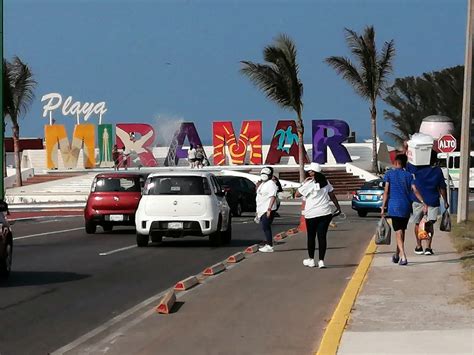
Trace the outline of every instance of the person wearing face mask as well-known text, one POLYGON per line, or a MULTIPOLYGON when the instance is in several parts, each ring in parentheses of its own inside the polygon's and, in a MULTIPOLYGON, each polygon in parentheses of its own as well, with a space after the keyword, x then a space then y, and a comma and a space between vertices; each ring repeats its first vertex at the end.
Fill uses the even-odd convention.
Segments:
POLYGON ((259 248, 259 252, 273 252, 273 236, 271 226, 277 206, 276 202, 276 198, 278 190, 277 186, 272 179, 272 172, 270 168, 266 167, 261 170, 260 174, 261 182, 257 188, 256 201, 257 218, 259 218, 263 231, 265 235, 266 243, 263 247, 259 248))
POLYGON ((307 231, 307 246, 309 258, 303 260, 303 265, 309 267, 315 267, 316 265, 314 258, 316 244, 315 243, 317 235, 319 257, 318 268, 325 268, 324 260, 327 247, 326 235, 333 216, 341 213, 340 206, 334 193, 332 185, 327 181, 326 177, 322 174, 320 165, 316 163, 312 163, 304 167, 309 176, 298 189, 295 197, 303 197, 305 201, 305 206, 303 213, 305 219, 307 231), (331 201, 335 204, 336 210, 333 215, 331 201))

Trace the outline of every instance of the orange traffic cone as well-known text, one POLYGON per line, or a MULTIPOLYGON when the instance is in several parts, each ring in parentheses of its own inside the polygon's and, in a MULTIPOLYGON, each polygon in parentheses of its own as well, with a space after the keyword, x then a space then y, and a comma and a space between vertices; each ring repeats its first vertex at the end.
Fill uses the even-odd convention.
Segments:
MULTIPOLYGON (((298 229, 300 232, 304 232, 307 231, 306 223, 305 221, 305 217, 301 213, 300 222, 298 229)), ((305 206, 305 201, 303 201, 302 204, 302 211, 304 210, 305 206)))

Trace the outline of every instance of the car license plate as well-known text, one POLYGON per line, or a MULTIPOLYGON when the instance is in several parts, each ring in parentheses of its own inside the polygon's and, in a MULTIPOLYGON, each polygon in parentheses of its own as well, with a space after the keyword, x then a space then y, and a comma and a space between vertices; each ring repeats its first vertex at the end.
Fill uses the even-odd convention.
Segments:
POLYGON ((168 224, 168 228, 171 229, 183 229, 183 223, 181 222, 169 222, 168 224))
POLYGON ((367 200, 373 200, 373 195, 366 195, 365 198, 367 200))
POLYGON ((122 221, 124 220, 124 216, 122 215, 110 215, 109 218, 110 221, 122 221))

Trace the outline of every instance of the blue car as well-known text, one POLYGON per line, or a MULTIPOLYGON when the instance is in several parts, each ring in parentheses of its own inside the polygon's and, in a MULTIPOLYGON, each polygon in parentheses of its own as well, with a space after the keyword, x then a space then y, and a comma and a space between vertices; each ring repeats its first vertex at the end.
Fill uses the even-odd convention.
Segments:
POLYGON ((354 193, 352 200, 352 209, 356 210, 360 217, 366 217, 369 212, 375 212, 379 213, 383 202, 384 182, 382 179, 376 179, 367 182, 358 190, 354 193))

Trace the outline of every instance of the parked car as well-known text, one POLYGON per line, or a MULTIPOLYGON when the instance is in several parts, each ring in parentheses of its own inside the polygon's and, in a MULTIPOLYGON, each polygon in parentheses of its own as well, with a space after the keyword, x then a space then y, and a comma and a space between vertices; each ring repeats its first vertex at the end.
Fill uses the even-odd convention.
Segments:
POLYGON ((380 213, 383 201, 384 185, 384 181, 381 179, 376 179, 367 182, 358 190, 353 194, 352 203, 352 209, 356 210, 360 217, 365 217, 370 212, 376 212, 380 213))
POLYGON ((1 228, 0 243, 0 279, 7 279, 11 271, 13 256, 13 235, 10 224, 6 218, 5 214, 8 210, 8 205, 4 202, 0 200, 0 224, 1 228))
POLYGON ((256 184, 244 177, 232 176, 216 176, 217 179, 226 193, 226 199, 231 209, 232 216, 240 216, 244 212, 256 212, 256 184))
POLYGON ((232 233, 230 209, 225 197, 225 193, 214 175, 208 172, 196 171, 185 171, 183 172, 172 172, 154 173, 149 176, 145 184, 143 195, 138 207, 135 221, 137 233, 137 245, 142 248, 148 245, 150 237, 153 242, 161 242, 163 236, 177 238, 187 236, 209 236, 211 243, 217 245, 230 242, 232 233))
POLYGON ((135 213, 139 203, 143 186, 147 175, 135 173, 115 173, 105 173, 97 175, 94 179, 84 212, 86 234, 95 234, 97 226, 101 226, 105 232, 110 232, 117 225, 135 225, 135 213))

